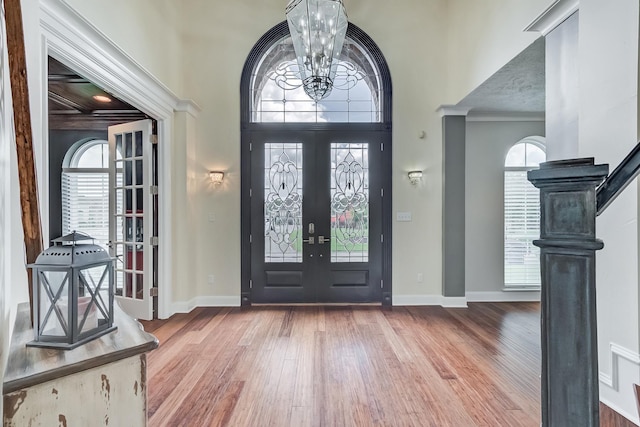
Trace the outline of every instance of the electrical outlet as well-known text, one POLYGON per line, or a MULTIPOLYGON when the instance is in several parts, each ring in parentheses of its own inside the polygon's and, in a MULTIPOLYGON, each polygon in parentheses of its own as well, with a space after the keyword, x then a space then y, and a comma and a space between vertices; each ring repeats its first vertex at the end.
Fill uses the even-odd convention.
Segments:
POLYGON ((214 213, 210 213, 208 217, 209 222, 215 222, 216 220, 215 214, 214 213))
POLYGON ((215 276, 213 274, 209 274, 208 277, 208 282, 211 286, 212 285, 215 283, 215 276))
POLYGON ((418 283, 422 283, 424 279, 423 274, 424 273, 418 273, 417 276, 417 281, 418 283))

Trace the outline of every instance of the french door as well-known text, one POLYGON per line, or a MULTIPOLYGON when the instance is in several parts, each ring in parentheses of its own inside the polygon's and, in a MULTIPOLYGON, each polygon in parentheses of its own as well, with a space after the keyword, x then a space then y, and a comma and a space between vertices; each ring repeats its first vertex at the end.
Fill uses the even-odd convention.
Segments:
POLYGON ((335 131, 253 131, 251 135, 250 170, 251 200, 250 205, 251 301, 255 303, 289 303, 306 302, 337 303, 382 302, 382 170, 382 145, 375 132, 335 131))
POLYGON ((110 191, 109 199, 110 214, 109 231, 110 239, 109 244, 110 254, 115 260, 116 299, 125 312, 135 318, 149 320, 153 318, 153 299, 151 295, 153 256, 153 193, 150 188, 153 182, 151 131, 152 133, 152 120, 143 120, 109 127, 108 134, 110 153, 110 171, 109 175, 110 191))

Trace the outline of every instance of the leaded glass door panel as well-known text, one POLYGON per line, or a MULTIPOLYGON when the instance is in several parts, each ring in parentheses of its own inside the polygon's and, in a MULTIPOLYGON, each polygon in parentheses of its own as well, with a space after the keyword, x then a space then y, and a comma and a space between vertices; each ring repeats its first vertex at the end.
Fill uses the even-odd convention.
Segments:
POLYGON ((381 144, 376 140, 376 132, 328 131, 267 131, 251 133, 251 300, 257 303, 326 302, 381 302, 382 241, 381 214, 381 180, 377 172, 381 159, 381 144))

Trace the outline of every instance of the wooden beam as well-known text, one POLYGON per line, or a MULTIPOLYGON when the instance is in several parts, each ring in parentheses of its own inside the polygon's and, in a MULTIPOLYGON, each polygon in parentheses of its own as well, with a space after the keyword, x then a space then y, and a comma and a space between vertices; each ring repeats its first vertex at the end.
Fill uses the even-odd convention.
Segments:
MULTIPOLYGON (((10 80, 12 92, 15 133, 20 191, 20 198, 24 239, 27 263, 33 263, 43 249, 42 235, 38 199, 36 173, 30 112, 23 25, 20 0, 4 0, 10 80)), ((31 283, 31 270, 28 269, 28 287, 30 304, 33 312, 33 299, 31 283)))

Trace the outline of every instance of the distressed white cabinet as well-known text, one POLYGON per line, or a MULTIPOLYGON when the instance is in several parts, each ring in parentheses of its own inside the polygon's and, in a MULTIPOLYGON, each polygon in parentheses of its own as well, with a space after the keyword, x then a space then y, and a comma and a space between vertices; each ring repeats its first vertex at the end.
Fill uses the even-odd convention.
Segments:
POLYGON ((138 323, 120 310, 116 310, 115 323, 119 329, 72 350, 64 350, 26 347, 26 343, 33 340, 33 331, 30 326, 28 304, 23 304, 19 308, 3 385, 3 423, 4 427, 33 426, 145 426, 147 422, 147 405, 146 352, 155 349, 159 343, 154 336, 143 331, 138 323))

